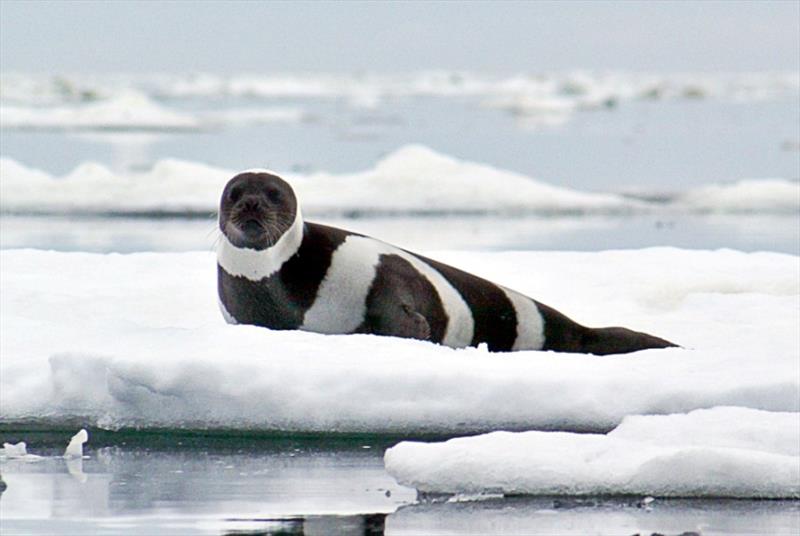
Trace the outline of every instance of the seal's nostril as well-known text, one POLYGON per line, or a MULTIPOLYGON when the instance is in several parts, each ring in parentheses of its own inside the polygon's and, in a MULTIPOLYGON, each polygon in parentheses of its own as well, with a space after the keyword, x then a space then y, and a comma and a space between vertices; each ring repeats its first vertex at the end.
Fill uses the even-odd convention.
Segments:
POLYGON ((255 198, 247 198, 242 203, 242 208, 245 210, 252 211, 261 210, 261 204, 259 200, 255 198))

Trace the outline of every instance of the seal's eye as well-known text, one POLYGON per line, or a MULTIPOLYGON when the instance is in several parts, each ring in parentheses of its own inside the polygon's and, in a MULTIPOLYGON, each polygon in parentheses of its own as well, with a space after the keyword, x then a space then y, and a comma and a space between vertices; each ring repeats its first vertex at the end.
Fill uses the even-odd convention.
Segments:
POLYGON ((238 187, 233 187, 230 191, 228 195, 230 201, 234 203, 238 201, 241 197, 242 193, 242 189, 241 188, 237 186, 238 187))
POLYGON ((276 189, 271 188, 267 190, 266 195, 268 199, 272 203, 277 204, 282 201, 282 195, 280 191, 276 189))

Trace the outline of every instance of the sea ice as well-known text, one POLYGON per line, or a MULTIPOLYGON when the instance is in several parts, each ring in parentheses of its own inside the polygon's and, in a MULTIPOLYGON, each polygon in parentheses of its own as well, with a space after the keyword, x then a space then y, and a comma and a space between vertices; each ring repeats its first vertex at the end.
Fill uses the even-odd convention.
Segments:
POLYGON ((429 432, 457 433, 541 429, 608 431, 632 414, 666 414, 724 405, 783 412, 800 411, 800 339, 797 330, 800 319, 800 258, 788 254, 656 249, 591 253, 548 252, 479 253, 433 252, 429 255, 530 295, 589 325, 623 325, 662 336, 685 347, 608 357, 543 352, 491 353, 481 349, 456 350, 421 341, 364 335, 328 335, 226 324, 217 308, 215 257, 210 253, 143 253, 127 255, 13 250, 0 251, 0 421, 26 420, 66 424, 80 419, 87 425, 118 426, 271 429, 302 431, 429 432))
POLYGON ((26 442, 20 442, 13 444, 5 442, 3 445, 3 456, 10 458, 17 458, 24 457, 27 455, 26 442))
POLYGON ((580 104, 600 102, 610 99, 623 102, 636 99, 661 100, 690 99, 764 100, 794 97, 800 88, 800 78, 795 72, 691 73, 665 73, 568 71, 502 75, 464 71, 430 70, 408 73, 244 73, 222 76, 209 73, 196 73, 165 75, 85 75, 53 76, 24 73, 6 73, 0 82, 0 99, 13 104, 51 105, 110 98, 132 88, 158 99, 245 97, 252 99, 277 99, 296 98, 339 99, 355 105, 366 103, 371 106, 388 98, 427 97, 456 97, 488 100, 506 97, 519 97, 527 100, 560 98, 580 104))
POLYGON ((189 114, 171 110, 152 101, 143 93, 133 90, 126 90, 109 99, 77 105, 65 105, 53 107, 34 107, 14 105, 0 105, 0 120, 4 128, 88 130, 86 129, 111 130, 193 130, 202 128, 203 124, 189 114))
POLYGON ((83 444, 88 441, 88 432, 84 429, 82 429, 72 437, 69 442, 64 453, 63 457, 68 458, 81 458, 83 455, 83 444))
POLYGON ((744 408, 718 407, 686 414, 626 417, 618 427, 606 435, 532 431, 519 433, 497 432, 438 443, 403 442, 386 451, 385 460, 387 471, 401 483, 425 492, 444 493, 502 492, 506 494, 581 495, 631 494, 667 497, 705 497, 800 498, 800 413, 768 412, 744 408))
POLYGON ((28 462, 33 462, 41 460, 41 456, 33 454, 29 454, 27 451, 27 447, 26 442, 22 441, 15 444, 7 443, 3 443, 3 447, 0 451, 0 458, 22 460, 28 462))

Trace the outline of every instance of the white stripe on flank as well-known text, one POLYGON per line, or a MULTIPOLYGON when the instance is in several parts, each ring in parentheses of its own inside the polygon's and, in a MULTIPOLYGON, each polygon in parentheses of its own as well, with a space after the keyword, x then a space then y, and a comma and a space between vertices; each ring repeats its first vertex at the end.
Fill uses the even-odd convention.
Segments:
POLYGON ((350 236, 334 252, 329 269, 319 288, 314 304, 306 313, 301 329, 325 333, 345 333, 354 331, 363 322, 366 311, 366 301, 381 254, 395 254, 406 260, 434 286, 442 302, 448 321, 442 344, 453 347, 467 347, 471 342, 474 330, 474 323, 470 309, 456 289, 436 270, 413 255, 380 241, 368 237, 350 236))
POLYGON ((512 350, 540 350, 544 344, 544 328, 543 319, 534 301, 527 297, 514 291, 501 287, 511 302, 515 310, 517 319, 517 335, 512 350))
POLYGON ((249 248, 240 248, 231 243, 223 231, 217 250, 217 259, 220 266, 229 274, 233 276, 242 276, 253 281, 259 281, 277 272, 283 264, 295 254, 301 245, 303 234, 303 220, 298 206, 295 219, 291 226, 272 247, 262 250, 257 250, 249 248))
POLYGON ((330 265, 320 286, 313 304, 305 313, 301 329, 315 332, 331 334, 353 332, 363 323, 366 311, 366 300, 372 282, 375 276, 381 250, 379 242, 364 237, 348 236, 333 253, 330 265))

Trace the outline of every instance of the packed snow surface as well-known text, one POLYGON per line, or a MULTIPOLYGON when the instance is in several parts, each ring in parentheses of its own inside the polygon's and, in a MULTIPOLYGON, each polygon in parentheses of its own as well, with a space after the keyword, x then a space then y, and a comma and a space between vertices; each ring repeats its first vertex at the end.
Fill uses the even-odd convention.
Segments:
MULTIPOLYGON (((781 179, 750 180, 729 184, 703 186, 676 196, 665 203, 654 203, 610 193, 585 192, 549 184, 521 174, 443 155, 423 146, 409 145, 395 151, 365 171, 341 174, 319 173, 307 175, 280 172, 294 187, 306 215, 489 213, 502 214, 614 214, 660 210, 674 210, 694 212, 754 212, 795 214, 800 208, 800 182, 781 179)), ((116 173, 96 162, 83 163, 64 177, 56 177, 8 158, 0 158, 0 211, 30 214, 207 214, 216 211, 220 194, 226 182, 238 172, 175 159, 160 160, 147 172, 116 173)))
POLYGON ((684 347, 607 357, 542 352, 490 353, 483 348, 455 350, 427 342, 366 335, 333 336, 226 324, 217 306, 215 257, 211 252, 114 254, 62 253, 32 250, 0 251, 0 419, 115 426, 270 429, 303 431, 432 432, 456 433, 540 429, 608 431, 630 414, 674 413, 725 405, 788 413, 800 410, 799 258, 788 254, 657 249, 592 253, 547 252, 480 253, 426 252, 436 258, 526 293, 588 325, 622 325, 659 335, 684 347))
POLYGON ((618 427, 606 435, 532 431, 519 433, 499 432, 436 443, 402 442, 385 453, 386 469, 402 484, 412 486, 421 491, 441 493, 464 493, 497 492, 509 494, 572 495, 626 494, 683 497, 711 496, 718 497, 800 498, 800 417, 798 413, 760 411, 746 408, 719 407, 685 414, 626 417, 618 427))

